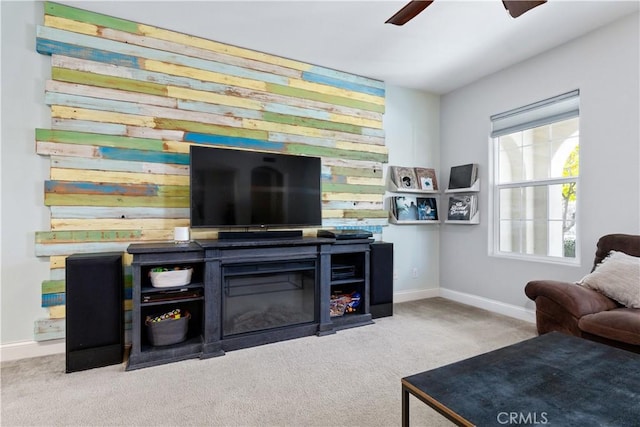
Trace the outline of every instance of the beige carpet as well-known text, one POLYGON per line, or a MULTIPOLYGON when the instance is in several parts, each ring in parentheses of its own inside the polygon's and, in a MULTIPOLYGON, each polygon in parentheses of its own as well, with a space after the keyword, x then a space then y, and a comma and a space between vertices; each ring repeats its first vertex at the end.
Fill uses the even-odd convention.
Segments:
MULTIPOLYGON (((225 356, 206 360, 197 359, 127 372, 124 364, 66 374, 64 354, 2 363, 1 426, 79 426, 102 425, 153 426, 165 425, 252 426, 399 426, 401 421, 401 394, 400 381, 402 377, 447 364, 536 336, 535 325, 439 298, 395 304, 395 316, 376 320, 374 325, 345 330, 325 337, 309 337, 229 352, 225 356)), ((411 426, 447 426, 451 424, 416 399, 411 398, 411 426)))

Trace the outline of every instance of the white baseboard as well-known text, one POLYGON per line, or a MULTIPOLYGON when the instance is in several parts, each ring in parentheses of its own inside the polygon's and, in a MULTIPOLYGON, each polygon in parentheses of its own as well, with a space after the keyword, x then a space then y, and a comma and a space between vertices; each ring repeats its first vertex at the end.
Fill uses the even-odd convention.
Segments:
POLYGON ((444 288, 439 288, 439 296, 448 299, 468 305, 487 310, 496 313, 522 320, 532 323, 536 323, 534 311, 517 306, 486 298, 451 290, 444 288))
POLYGON ((393 295, 393 303, 399 303, 406 302, 423 299, 436 297, 440 296, 439 288, 432 288, 434 289, 418 290, 412 290, 395 292, 393 295))
POLYGON ((56 354, 65 353, 65 339, 60 340, 54 340, 38 342, 36 341, 27 341, 14 343, 4 344, 0 347, 0 361, 7 361, 56 354))

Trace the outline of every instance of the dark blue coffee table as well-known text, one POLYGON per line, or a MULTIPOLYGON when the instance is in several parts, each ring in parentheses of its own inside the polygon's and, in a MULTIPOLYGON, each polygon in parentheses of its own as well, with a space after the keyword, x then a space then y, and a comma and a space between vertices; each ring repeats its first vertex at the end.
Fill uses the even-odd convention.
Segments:
POLYGON ((409 426, 409 396, 413 395, 458 425, 465 426, 536 425, 559 426, 638 426, 640 422, 640 355, 583 339, 553 332, 452 364, 403 378, 402 382, 402 425, 409 426))

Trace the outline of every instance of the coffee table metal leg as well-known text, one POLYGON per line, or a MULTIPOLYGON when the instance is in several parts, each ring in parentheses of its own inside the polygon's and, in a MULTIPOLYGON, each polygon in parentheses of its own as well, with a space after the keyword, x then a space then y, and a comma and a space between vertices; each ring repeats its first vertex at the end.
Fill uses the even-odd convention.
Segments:
POLYGON ((409 427, 409 392, 407 388, 403 385, 402 386, 402 427, 409 427))

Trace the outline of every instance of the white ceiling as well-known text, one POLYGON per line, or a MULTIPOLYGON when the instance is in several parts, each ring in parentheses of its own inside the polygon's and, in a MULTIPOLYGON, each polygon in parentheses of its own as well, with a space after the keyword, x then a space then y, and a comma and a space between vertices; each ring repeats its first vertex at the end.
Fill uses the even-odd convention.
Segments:
POLYGON ((302 1, 88 1, 77 2, 61 1, 73 6, 231 44, 382 80, 393 85, 443 94, 580 36, 597 28, 639 10, 640 1, 587 1, 551 0, 515 19, 510 17, 499 0, 456 1, 452 0, 437 0, 410 22, 400 27, 383 23, 409 1, 302 1))

